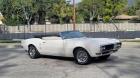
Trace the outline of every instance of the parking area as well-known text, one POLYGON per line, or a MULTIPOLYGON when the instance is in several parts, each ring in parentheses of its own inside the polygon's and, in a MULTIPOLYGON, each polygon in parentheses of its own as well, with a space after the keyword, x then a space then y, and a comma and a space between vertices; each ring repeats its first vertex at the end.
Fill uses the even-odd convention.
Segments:
POLYGON ((140 45, 138 45, 139 43, 134 44, 130 43, 127 43, 123 45, 123 46, 118 52, 114 54, 107 60, 106 61, 102 60, 93 60, 91 64, 87 65, 78 65, 73 62, 73 59, 56 57, 44 56, 42 58, 36 59, 30 59, 25 51, 21 48, 9 48, 1 47, 0 50, 0 78, 140 78, 140 45))

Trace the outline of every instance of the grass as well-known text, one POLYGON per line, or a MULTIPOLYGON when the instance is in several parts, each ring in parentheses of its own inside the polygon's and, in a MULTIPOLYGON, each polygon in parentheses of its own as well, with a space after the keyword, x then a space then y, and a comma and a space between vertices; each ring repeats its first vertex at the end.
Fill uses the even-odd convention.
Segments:
POLYGON ((20 43, 22 41, 18 41, 8 40, 0 40, 0 43, 20 43))

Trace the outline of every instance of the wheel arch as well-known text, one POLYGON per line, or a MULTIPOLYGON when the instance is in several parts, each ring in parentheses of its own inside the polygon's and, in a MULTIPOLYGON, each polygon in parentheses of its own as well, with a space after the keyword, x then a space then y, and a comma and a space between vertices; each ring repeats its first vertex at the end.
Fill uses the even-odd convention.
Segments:
POLYGON ((77 46, 79 47, 75 47, 73 50, 73 57, 77 49, 83 49, 84 50, 90 55, 87 49, 83 48, 85 47, 77 46))
POLYGON ((29 43, 28 48, 31 46, 34 46, 35 48, 35 45, 31 44, 30 45, 29 43))

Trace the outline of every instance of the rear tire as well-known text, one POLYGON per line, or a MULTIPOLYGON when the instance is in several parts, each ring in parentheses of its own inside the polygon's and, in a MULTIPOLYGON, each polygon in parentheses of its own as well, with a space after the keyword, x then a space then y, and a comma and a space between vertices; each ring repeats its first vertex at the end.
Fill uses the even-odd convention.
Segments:
POLYGON ((32 46, 29 46, 28 54, 31 59, 35 59, 40 57, 40 53, 38 51, 35 46, 31 45, 32 46))
POLYGON ((75 49, 74 56, 76 63, 80 64, 81 65, 85 65, 90 63, 91 62, 91 58, 87 51, 85 49, 81 48, 80 48, 76 50, 75 49))

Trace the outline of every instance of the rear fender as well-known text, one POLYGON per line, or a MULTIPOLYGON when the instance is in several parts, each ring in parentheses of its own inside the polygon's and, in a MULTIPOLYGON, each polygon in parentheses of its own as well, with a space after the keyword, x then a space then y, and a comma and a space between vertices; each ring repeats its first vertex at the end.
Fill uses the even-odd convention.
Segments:
POLYGON ((25 42, 21 44, 24 44, 25 51, 26 49, 28 51, 30 45, 32 45, 36 47, 39 52, 40 50, 40 46, 42 41, 43 40, 39 39, 35 38, 37 39, 28 39, 22 42, 25 42))

